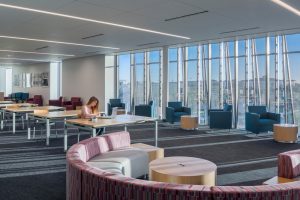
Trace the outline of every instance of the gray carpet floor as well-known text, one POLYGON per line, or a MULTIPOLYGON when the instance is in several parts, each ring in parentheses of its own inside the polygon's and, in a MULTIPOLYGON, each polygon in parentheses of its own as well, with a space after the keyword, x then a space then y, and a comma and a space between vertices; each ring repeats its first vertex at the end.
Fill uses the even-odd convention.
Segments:
MULTIPOLYGON (((277 174, 277 153, 300 148, 300 144, 286 144, 274 142, 271 133, 264 133, 257 136, 253 134, 248 134, 242 130, 211 130, 206 127, 201 127, 197 130, 193 131, 189 131, 181 130, 178 126, 159 123, 159 146, 165 149, 165 156, 192 156, 207 159, 217 164, 217 185, 257 185, 277 174)), ((65 174, 65 154, 63 150, 63 130, 59 128, 57 138, 53 130, 49 146, 45 146, 44 133, 41 138, 37 132, 37 139, 31 140, 27 140, 27 133, 18 126, 16 134, 14 134, 6 128, 0 132, 0 199, 11 200, 64 200, 66 195, 65 174)), ((154 124, 140 124, 127 127, 133 143, 141 142, 154 145, 154 124)), ((70 130, 69 142, 69 146, 77 142, 77 130, 70 130)), ((123 127, 116 127, 105 130, 108 132, 123 130, 123 127)), ((81 139, 89 138, 89 134, 85 133, 81 133, 81 139)))

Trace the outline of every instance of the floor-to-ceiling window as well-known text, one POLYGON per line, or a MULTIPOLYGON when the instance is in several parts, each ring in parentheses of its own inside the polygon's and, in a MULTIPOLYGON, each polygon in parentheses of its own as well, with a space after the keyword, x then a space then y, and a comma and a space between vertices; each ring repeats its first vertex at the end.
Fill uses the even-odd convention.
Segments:
MULTIPOLYGON (((109 56, 105 56, 105 104, 106 106, 108 102, 109 104, 109 99, 111 99, 115 98, 115 94, 116 72, 115 73, 116 65, 115 56, 113 55, 107 55, 109 56)), ((107 110, 107 107, 106 108, 107 110)))
POLYGON ((149 88, 147 89, 148 93, 148 100, 152 100, 153 102, 153 116, 157 117, 161 116, 161 50, 154 50, 149 52, 148 53, 148 60, 147 67, 149 68, 148 72, 149 74, 148 79, 149 77, 149 88))
POLYGON ((198 115, 198 46, 189 46, 191 47, 187 47, 186 52, 187 53, 186 57, 187 59, 185 63, 186 63, 187 78, 187 106, 191 108, 191 111, 193 115, 198 115))
POLYGON ((145 102, 145 53, 143 52, 139 52, 134 54, 134 58, 133 65, 135 79, 134 86, 134 103, 135 105, 144 104, 145 102))
POLYGON ((178 99, 178 60, 178 48, 170 48, 168 54, 169 59, 168 72, 168 90, 169 92, 168 97, 168 101, 177 101, 178 99))
POLYGON ((127 110, 130 110, 131 102, 131 71, 130 58, 130 54, 120 54, 118 57, 118 95, 119 97, 126 105, 127 110))

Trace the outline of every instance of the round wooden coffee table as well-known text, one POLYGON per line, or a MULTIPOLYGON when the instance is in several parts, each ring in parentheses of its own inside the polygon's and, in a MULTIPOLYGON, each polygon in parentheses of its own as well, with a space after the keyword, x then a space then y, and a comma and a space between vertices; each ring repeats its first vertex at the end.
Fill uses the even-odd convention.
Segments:
POLYGON ((214 186, 216 182, 216 174, 217 166, 213 162, 203 159, 191 157, 183 157, 180 156, 176 157, 167 157, 151 161, 149 165, 149 179, 153 181, 173 183, 184 184, 190 184, 203 185, 214 186))
POLYGON ((298 140, 298 125, 294 124, 274 124, 273 127, 274 134, 273 135, 274 140, 278 142, 289 143, 296 143, 298 140))

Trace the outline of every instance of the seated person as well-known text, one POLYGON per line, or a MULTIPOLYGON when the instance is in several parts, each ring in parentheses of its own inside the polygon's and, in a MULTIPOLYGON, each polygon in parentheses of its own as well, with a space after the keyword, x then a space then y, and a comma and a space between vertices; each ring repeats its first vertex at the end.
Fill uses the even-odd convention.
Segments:
MULTIPOLYGON (((99 101, 95 96, 91 97, 87 103, 87 104, 82 106, 81 118, 87 119, 91 119, 96 117, 100 115, 99 108, 99 101)), ((98 135, 99 135, 103 133, 103 128, 100 128, 96 130, 97 134, 98 135)))

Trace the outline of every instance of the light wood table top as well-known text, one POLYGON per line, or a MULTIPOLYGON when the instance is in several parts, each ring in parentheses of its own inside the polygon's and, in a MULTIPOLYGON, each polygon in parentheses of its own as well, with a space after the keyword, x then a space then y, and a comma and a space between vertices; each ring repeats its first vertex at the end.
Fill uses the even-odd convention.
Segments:
POLYGON ((43 118, 47 118, 51 119, 58 118, 75 117, 79 117, 81 113, 81 110, 67 110, 63 111, 56 111, 45 113, 31 113, 30 115, 37 117, 43 118))
POLYGON ((13 106, 18 107, 33 107, 38 106, 36 104, 26 103, 13 103, 9 104, 0 104, 0 108, 15 107, 13 106))
POLYGON ((300 181, 300 177, 299 177, 292 179, 285 178, 276 176, 262 183, 265 185, 274 185, 278 184, 287 183, 291 182, 300 181))
POLYGON ((0 101, 0 104, 13 104, 15 102, 11 101, 0 101))
POLYGON ((154 121, 157 119, 153 118, 140 116, 130 115, 118 115, 113 118, 99 117, 98 118, 96 122, 91 121, 91 119, 77 119, 67 120, 66 122, 71 124, 75 124, 77 125, 90 127, 94 128, 98 128, 110 126, 120 125, 136 123, 141 122, 150 121, 154 121))
POLYGON ((177 157, 167 157, 159 159, 152 161, 149 165, 149 169, 150 179, 154 181, 174 183, 185 184, 198 184, 214 186, 215 184, 217 166, 212 162, 204 159, 189 157, 175 156, 177 157))
POLYGON ((52 106, 38 106, 36 107, 24 107, 8 108, 4 108, 3 110, 11 112, 22 113, 30 112, 34 112, 34 110, 47 110, 52 111, 66 109, 62 107, 52 106))

